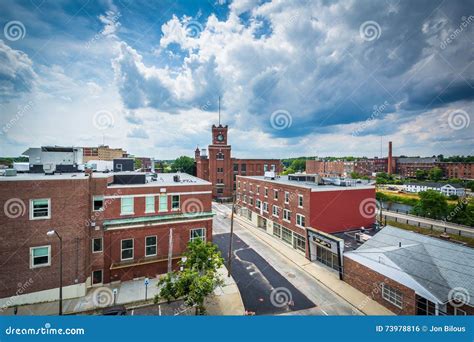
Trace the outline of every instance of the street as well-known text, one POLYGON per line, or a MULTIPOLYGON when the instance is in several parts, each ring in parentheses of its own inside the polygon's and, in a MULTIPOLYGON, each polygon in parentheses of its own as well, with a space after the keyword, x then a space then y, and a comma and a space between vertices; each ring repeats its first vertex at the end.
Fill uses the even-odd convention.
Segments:
MULTIPOLYGON (((238 221, 234 219, 234 235, 233 246, 232 273, 241 293, 245 309, 258 315, 294 314, 299 315, 353 315, 356 310, 343 299, 320 283, 290 260, 266 245, 246 228, 242 227, 238 221)), ((213 203, 213 209, 216 214, 213 223, 213 238, 227 262, 230 230, 230 205, 213 203)))

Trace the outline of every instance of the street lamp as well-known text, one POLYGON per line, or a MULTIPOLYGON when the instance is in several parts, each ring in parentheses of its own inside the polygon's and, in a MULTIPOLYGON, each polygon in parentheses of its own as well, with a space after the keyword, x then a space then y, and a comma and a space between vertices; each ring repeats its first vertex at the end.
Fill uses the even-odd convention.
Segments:
POLYGON ((51 237, 55 235, 57 236, 59 240, 60 256, 60 266, 59 264, 60 272, 59 291, 59 315, 62 315, 62 286, 62 280, 63 276, 62 271, 62 237, 55 230, 51 230, 47 232, 47 236, 51 237))

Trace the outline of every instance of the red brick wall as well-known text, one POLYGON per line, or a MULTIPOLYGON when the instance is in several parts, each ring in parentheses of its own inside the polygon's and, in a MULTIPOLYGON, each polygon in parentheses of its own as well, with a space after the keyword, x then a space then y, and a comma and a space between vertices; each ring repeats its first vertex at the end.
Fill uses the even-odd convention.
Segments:
POLYGON ((49 237, 45 234, 52 229, 56 230, 63 238, 63 286, 85 282, 89 247, 89 230, 87 224, 89 217, 90 204, 88 188, 89 184, 88 177, 68 180, 26 181, 7 181, 1 182, 0 191, 0 206, 4 209, 6 201, 14 198, 23 203, 25 210, 21 216, 14 218, 6 217, 6 211, 0 209, 0 258, 1 262, 0 283, 0 298, 11 296, 17 291, 18 284, 23 283, 32 278, 32 285, 28 287, 24 293, 34 292, 59 287, 59 243, 57 237, 49 237), (41 198, 51 198, 51 218, 42 220, 29 220, 29 200, 41 198), (30 247, 51 245, 51 266, 30 269, 30 247))
MULTIPOLYGON (((344 257, 344 281, 360 291, 398 315, 415 315, 416 311, 415 306, 415 292, 411 289, 364 266, 349 258, 344 257), (403 294, 403 304, 401 309, 387 301, 382 297, 381 286, 382 282, 402 292, 403 294)), ((364 303, 359 304, 364 306, 364 303)))
POLYGON ((365 217, 360 208, 362 201, 369 199, 374 199, 375 204, 375 189, 359 189, 355 190, 343 189, 345 190, 325 191, 317 191, 311 193, 311 215, 309 225, 317 229, 328 233, 339 232, 362 227, 370 227, 375 221, 375 214, 371 217, 365 217))

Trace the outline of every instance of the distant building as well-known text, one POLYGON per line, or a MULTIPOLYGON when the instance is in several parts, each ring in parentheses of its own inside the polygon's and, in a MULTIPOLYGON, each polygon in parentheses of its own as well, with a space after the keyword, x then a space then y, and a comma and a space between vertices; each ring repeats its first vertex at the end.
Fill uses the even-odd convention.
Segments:
POLYGON ((135 157, 135 160, 139 160, 141 164, 141 171, 146 172, 151 172, 153 167, 153 162, 151 158, 147 157, 135 157))
POLYGON ((407 183, 403 185, 403 190, 407 192, 418 193, 423 191, 432 190, 440 192, 446 196, 456 195, 460 197, 465 195, 465 190, 462 185, 453 183, 454 184, 436 183, 423 182, 421 183, 407 183))
POLYGON ((474 254, 471 248, 454 243, 389 226, 388 225, 356 249, 344 254, 344 280, 357 289, 398 315, 474 315, 474 274, 473 270, 474 260, 474 254))
POLYGON ((111 161, 114 159, 119 158, 128 157, 128 153, 121 148, 111 148, 107 145, 101 145, 97 147, 83 147, 83 159, 84 163, 85 163, 91 160, 100 160, 111 161))
POLYGON ((154 277, 167 272, 170 261, 174 269, 189 241, 196 239, 212 241, 212 188, 211 183, 183 173, 158 174, 153 176, 138 172, 116 173, 69 173, 51 175, 37 174, 19 174, 15 176, 0 176, 0 205, 4 210, 0 211, 0 225, 2 229, 0 236, 0 258, 4 261, 0 275, 0 306, 57 300, 59 275, 59 243, 57 238, 47 236, 48 230, 55 229, 63 238, 63 283, 65 299, 84 296, 89 288, 118 281, 123 281, 141 277, 154 277), (19 289, 27 280, 29 284, 18 293, 19 289))
POLYGON ((342 264, 343 240, 337 238, 331 234, 361 228, 372 228, 375 221, 375 186, 367 184, 358 184, 353 181, 348 183, 344 180, 327 185, 318 175, 304 174, 297 174, 279 177, 271 173, 266 176, 237 176, 237 194, 236 199, 240 215, 253 222, 256 226, 286 243, 302 253, 310 260, 320 262, 340 272, 342 264))
POLYGON ((282 172, 282 165, 280 160, 276 159, 242 159, 232 158, 231 151, 231 145, 228 144, 228 126, 223 126, 219 124, 218 126, 212 125, 212 144, 208 146, 208 150, 196 148, 195 153, 196 173, 197 177, 210 181, 213 185, 213 197, 219 199, 231 199, 234 190, 235 190, 236 175, 264 175, 265 172, 270 171, 278 173, 282 172))
POLYGON ((44 146, 37 148, 30 148, 21 154, 29 157, 29 172, 36 173, 74 172, 80 170, 83 163, 83 152, 82 148, 72 147, 50 146, 44 146))

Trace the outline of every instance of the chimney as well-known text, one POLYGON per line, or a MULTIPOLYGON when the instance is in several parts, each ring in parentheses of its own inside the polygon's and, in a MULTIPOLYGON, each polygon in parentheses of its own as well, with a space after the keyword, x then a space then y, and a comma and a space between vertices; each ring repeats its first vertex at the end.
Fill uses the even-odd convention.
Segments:
POLYGON ((390 176, 392 173, 393 162, 392 159, 392 141, 389 141, 388 146, 388 163, 387 172, 390 176))

